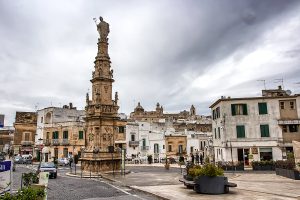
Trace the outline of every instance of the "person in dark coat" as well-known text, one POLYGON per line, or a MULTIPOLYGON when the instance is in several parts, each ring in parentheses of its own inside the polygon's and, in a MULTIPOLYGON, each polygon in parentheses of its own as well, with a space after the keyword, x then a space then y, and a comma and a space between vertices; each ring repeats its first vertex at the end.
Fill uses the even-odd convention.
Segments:
POLYGON ((196 164, 199 165, 199 160, 200 156, 199 158, 199 153, 196 153, 196 164))
POLYGON ((203 156, 204 155, 200 154, 200 160, 201 166, 203 163, 203 156))
POLYGON ((191 161, 194 165, 194 156, 192 152, 191 155, 191 161))

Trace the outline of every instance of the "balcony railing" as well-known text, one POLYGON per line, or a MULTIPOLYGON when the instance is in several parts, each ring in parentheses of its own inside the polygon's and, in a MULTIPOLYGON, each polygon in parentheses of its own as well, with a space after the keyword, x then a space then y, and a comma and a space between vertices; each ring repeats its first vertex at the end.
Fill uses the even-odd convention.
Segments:
POLYGON ((52 145, 59 145, 59 139, 52 139, 52 145))
POLYGON ((296 124, 300 124, 300 119, 285 119, 287 120, 283 119, 279 119, 278 122, 279 125, 289 125, 296 124))
POLYGON ((51 142, 50 139, 44 139, 44 142, 45 146, 50 146, 51 142))
POLYGON ((141 150, 144 151, 145 151, 149 150, 149 146, 141 146, 141 150))
POLYGON ((139 141, 129 141, 129 146, 131 147, 135 147, 139 146, 139 141))
POLYGON ((69 145, 69 140, 67 139, 62 139, 62 145, 69 145))
POLYGON ((28 146, 33 145, 35 143, 32 141, 21 141, 21 145, 28 146))

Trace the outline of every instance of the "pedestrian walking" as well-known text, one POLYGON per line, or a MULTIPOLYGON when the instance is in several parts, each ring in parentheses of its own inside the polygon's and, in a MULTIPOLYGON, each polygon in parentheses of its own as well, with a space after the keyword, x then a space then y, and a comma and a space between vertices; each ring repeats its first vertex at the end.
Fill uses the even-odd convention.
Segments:
POLYGON ((194 156, 192 152, 191 155, 191 163, 194 164, 194 156))
POLYGON ((199 160, 200 156, 199 158, 199 153, 196 153, 196 164, 199 165, 199 160))

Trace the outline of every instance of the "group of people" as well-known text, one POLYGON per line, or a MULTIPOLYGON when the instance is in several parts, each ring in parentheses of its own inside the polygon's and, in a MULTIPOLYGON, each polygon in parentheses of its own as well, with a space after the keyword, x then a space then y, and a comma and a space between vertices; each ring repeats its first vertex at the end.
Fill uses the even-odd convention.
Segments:
POLYGON ((198 164, 198 165, 201 164, 202 166, 203 162, 203 156, 200 152, 200 156, 199 153, 196 153, 195 156, 192 152, 190 156, 191 158, 191 163, 198 164))

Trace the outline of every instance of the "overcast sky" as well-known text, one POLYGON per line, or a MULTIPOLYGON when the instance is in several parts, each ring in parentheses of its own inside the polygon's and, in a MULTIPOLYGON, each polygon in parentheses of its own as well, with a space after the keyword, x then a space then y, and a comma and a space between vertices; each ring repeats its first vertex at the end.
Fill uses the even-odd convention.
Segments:
POLYGON ((156 102, 160 102, 166 112, 175 112, 190 108, 191 103, 195 105, 198 114, 210 114, 209 106, 222 95, 234 97, 259 96, 264 87, 262 82, 256 80, 266 80, 266 89, 275 88, 282 83, 275 79, 284 79, 284 89, 290 89, 294 94, 300 92, 300 65, 300 1, 280 0, 252 0, 244 1, 226 0, 220 1, 216 0, 182 1, 177 0, 163 1, 86 1, 62 1, 0 0, 0 113, 6 115, 6 125, 11 125, 14 121, 16 111, 33 111, 51 106, 61 106, 70 102, 82 110, 85 105, 85 94, 91 87, 90 81, 97 51, 97 42, 98 34, 93 18, 101 16, 110 24, 109 49, 115 81, 112 89, 119 92, 120 104, 120 111, 129 114, 138 102, 147 110, 154 110, 156 102))

